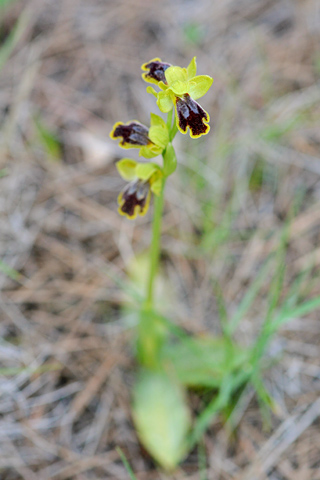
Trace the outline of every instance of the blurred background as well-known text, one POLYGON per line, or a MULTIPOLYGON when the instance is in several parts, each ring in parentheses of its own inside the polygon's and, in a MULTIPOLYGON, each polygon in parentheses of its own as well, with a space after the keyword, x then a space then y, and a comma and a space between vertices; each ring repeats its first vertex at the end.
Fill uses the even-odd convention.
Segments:
MULTIPOLYGON (((130 413, 130 397, 135 369, 132 350, 132 318, 122 310, 126 272, 138 271, 132 260, 143 256, 149 244, 151 212, 131 223, 117 214, 116 198, 124 183, 117 174, 114 162, 128 154, 108 138, 114 122, 137 119, 148 126, 150 111, 158 113, 154 97, 146 93, 140 66, 156 56, 171 64, 185 66, 197 55, 198 73, 213 76, 213 86, 200 103, 210 114, 211 134, 192 142, 188 136, 176 135, 179 168, 168 182, 163 230, 162 274, 171 292, 167 310, 177 323, 192 332, 219 333, 217 290, 223 295, 226 310, 233 313, 269 255, 276 250, 285 225, 291 223, 285 255, 284 298, 294 281, 303 275, 301 298, 319 296, 320 232, 320 3, 316 0, 227 0, 223 1, 71 0, 0 0, 0 250, 1 254, 0 351, 0 478, 4 480, 123 479, 129 478, 115 448, 120 445, 139 479, 319 480, 320 458, 319 404, 320 378, 320 313, 297 317, 281 329, 268 354, 275 365, 266 375, 267 386, 278 407, 271 415, 271 427, 265 428, 253 391, 246 391, 237 414, 238 430, 232 437, 217 419, 204 437, 205 467, 200 474, 198 453, 194 451, 170 478, 159 471, 137 440, 130 413)), ((238 339, 244 346, 254 339, 266 312, 269 277, 241 324, 238 339)), ((202 407, 194 398, 194 410, 202 407)))

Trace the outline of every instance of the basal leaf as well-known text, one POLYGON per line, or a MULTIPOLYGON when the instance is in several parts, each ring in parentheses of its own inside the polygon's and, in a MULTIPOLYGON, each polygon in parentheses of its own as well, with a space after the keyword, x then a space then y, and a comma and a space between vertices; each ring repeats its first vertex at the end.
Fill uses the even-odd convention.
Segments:
POLYGON ((135 386, 134 393, 133 416, 136 428, 141 441, 144 446, 160 465, 167 470, 172 470, 183 458, 186 453, 186 437, 190 427, 190 416, 188 408, 186 404, 182 388, 164 373, 158 372, 144 371, 140 376, 135 386))
POLYGON ((205 337, 191 338, 189 338, 177 341, 166 346, 163 351, 163 361, 168 370, 173 370, 181 383, 189 387, 205 387, 219 388, 224 377, 230 373, 241 368, 245 364, 248 355, 245 351, 236 346, 227 339, 223 338, 205 337))

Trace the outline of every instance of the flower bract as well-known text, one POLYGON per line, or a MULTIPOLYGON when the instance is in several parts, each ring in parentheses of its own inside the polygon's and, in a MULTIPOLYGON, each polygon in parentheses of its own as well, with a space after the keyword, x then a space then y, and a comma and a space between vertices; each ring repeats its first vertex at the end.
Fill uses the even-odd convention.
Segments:
POLYGON ((150 204, 151 192, 157 195, 161 193, 163 174, 161 168, 157 165, 153 163, 141 163, 129 158, 125 158, 116 163, 116 165, 120 175, 126 180, 130 182, 118 196, 119 213, 130 219, 134 219, 138 215, 142 216, 146 214, 150 204))

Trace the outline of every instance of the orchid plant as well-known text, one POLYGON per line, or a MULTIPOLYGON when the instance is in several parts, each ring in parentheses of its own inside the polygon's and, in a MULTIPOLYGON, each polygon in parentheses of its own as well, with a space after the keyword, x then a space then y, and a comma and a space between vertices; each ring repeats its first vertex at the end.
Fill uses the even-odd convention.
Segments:
MULTIPOLYGON (((173 350, 178 351, 170 343, 170 327, 154 307, 154 286, 159 263, 162 213, 166 180, 176 171, 177 161, 176 154, 172 143, 178 131, 184 134, 190 133, 190 137, 196 139, 210 132, 209 115, 196 100, 204 95, 212 85, 213 79, 207 75, 196 75, 196 57, 194 57, 186 69, 163 62, 158 57, 142 65, 142 76, 143 80, 159 87, 157 92, 153 86, 147 86, 147 92, 153 95, 161 112, 167 114, 166 120, 151 112, 149 128, 135 119, 126 123, 117 122, 113 127, 109 137, 119 141, 119 146, 125 149, 138 148, 140 156, 148 160, 140 163, 131 158, 124 158, 116 163, 119 174, 128 183, 118 196, 118 212, 130 220, 147 213, 153 193, 154 204, 150 261, 145 298, 140 310, 139 318, 137 346, 138 358, 142 367, 134 391, 133 416, 140 439, 156 460, 166 469, 173 469, 186 454, 190 445, 187 440, 191 425, 191 417, 185 395, 185 387, 190 380, 186 383, 183 379, 185 372, 173 354, 173 350), (162 166, 150 160, 162 155, 162 166)), ((179 347, 184 348, 185 343, 179 347)))

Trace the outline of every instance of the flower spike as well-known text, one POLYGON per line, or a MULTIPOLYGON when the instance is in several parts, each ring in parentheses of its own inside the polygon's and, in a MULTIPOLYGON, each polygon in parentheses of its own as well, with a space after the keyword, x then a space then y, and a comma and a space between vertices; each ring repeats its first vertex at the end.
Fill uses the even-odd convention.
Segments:
POLYGON ((156 85, 160 90, 156 91, 152 86, 147 86, 147 91, 156 97, 157 104, 161 112, 167 113, 175 110, 175 126, 170 125, 173 116, 169 115, 166 123, 159 115, 151 113, 150 124, 149 128, 134 119, 126 124, 117 121, 110 134, 111 139, 119 139, 119 146, 126 149, 133 148, 139 148, 139 155, 149 159, 162 154, 163 160, 163 168, 154 163, 139 163, 132 159, 125 158, 117 162, 117 168, 122 178, 129 182, 118 197, 119 213, 132 220, 139 215, 145 215, 150 204, 151 194, 160 195, 163 190, 164 180, 173 173, 177 165, 177 161, 172 142, 177 130, 184 134, 189 132, 192 138, 197 138, 208 133, 210 129, 209 122, 210 118, 208 113, 195 101, 204 95, 211 86, 213 79, 207 75, 197 75, 196 57, 194 57, 186 69, 163 62, 159 58, 155 58, 142 65, 142 77, 145 81, 156 85))

